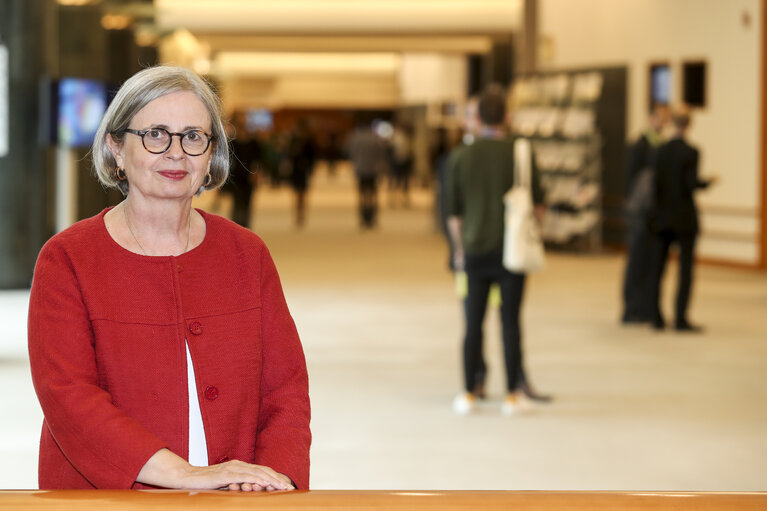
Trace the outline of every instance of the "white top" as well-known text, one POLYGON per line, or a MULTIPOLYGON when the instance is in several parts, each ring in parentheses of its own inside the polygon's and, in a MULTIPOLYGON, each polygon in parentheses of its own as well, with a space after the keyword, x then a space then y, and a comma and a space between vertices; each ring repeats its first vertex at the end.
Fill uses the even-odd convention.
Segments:
POLYGON ((186 343, 187 371, 188 390, 189 400, 189 453, 188 460, 191 465, 196 466, 208 466, 207 446, 204 428, 198 398, 194 369, 188 345, 186 343))

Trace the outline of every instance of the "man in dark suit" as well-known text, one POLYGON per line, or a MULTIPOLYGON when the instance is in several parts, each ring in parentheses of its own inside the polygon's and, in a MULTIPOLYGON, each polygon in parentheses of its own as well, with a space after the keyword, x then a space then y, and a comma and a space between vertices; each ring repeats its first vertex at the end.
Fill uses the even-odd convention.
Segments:
MULTIPOLYGON (((650 247, 647 216, 645 211, 634 211, 629 208, 627 212, 627 258, 623 286, 624 310, 621 321, 625 324, 652 322, 653 317, 650 308, 650 247)), ((627 168, 627 196, 631 198, 637 191, 637 179, 641 171, 651 166, 655 152, 663 141, 661 133, 668 116, 667 107, 656 104, 650 114, 648 128, 635 143, 630 146, 627 168)))
POLYGON ((698 214, 694 199, 694 190, 708 187, 714 180, 701 180, 698 175, 699 151, 685 141, 685 135, 690 123, 690 115, 684 108, 673 112, 671 118, 674 129, 674 135, 670 141, 660 147, 655 155, 656 185, 655 205, 650 224, 652 235, 651 249, 652 273, 652 296, 653 324, 656 329, 664 329, 665 323, 660 308, 660 288, 670 246, 675 243, 679 248, 679 276, 675 312, 675 330, 680 331, 701 331, 700 327, 693 325, 688 321, 687 312, 692 286, 695 243, 699 229, 698 214))

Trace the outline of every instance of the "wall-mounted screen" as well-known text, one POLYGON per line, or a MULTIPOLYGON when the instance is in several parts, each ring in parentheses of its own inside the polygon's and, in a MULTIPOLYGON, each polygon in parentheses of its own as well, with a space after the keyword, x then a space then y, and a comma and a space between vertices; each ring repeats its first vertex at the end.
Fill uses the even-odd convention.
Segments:
POLYGON ((655 64, 650 67, 650 106, 661 104, 662 105, 669 105, 671 101, 671 71, 668 64, 655 64))
POLYGON ((63 78, 58 81, 57 98, 56 138, 59 145, 70 147, 86 147, 92 144, 94 137, 107 106, 107 87, 103 82, 92 80, 76 78, 63 78))
POLYGON ((267 131, 271 131, 274 123, 272 111, 266 109, 250 109, 246 111, 246 128, 248 132, 267 131))

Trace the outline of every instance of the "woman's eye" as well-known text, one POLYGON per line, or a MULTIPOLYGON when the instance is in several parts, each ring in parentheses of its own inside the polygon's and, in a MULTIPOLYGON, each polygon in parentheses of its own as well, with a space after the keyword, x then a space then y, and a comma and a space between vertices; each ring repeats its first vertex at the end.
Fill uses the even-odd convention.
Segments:
POLYGON ((147 134, 150 138, 155 139, 159 139, 163 137, 164 135, 162 131, 160 130, 154 129, 148 131, 147 134))
POLYGON ((185 137, 191 142, 195 142, 200 141, 201 137, 201 136, 198 132, 194 131, 190 131, 185 134, 185 137))

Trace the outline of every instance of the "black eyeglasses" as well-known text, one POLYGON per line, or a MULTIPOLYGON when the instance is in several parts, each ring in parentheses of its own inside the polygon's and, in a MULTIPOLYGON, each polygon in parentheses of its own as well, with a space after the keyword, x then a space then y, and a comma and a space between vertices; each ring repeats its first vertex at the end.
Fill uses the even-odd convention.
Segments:
POLYGON ((174 136, 180 137, 181 145, 183 152, 190 156, 197 156, 203 154, 208 148, 213 137, 201 130, 194 129, 186 131, 182 133, 174 133, 162 128, 151 128, 143 130, 138 130, 126 128, 123 132, 133 134, 141 137, 144 148, 149 152, 155 154, 160 154, 166 152, 170 147, 174 136))

